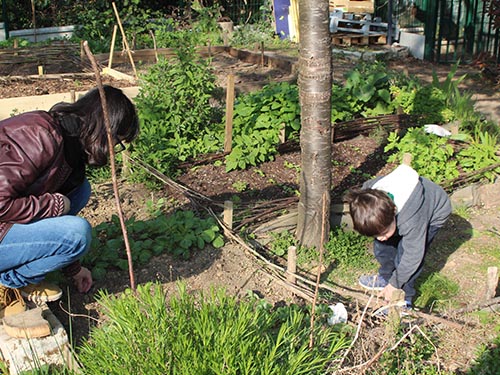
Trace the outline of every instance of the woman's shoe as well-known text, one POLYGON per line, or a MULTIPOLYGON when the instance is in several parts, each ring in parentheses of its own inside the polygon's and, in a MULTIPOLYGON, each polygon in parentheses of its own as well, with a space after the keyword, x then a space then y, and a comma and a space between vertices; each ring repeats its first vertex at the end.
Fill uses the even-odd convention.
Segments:
POLYGON ((56 301, 61 298, 62 294, 62 290, 56 285, 43 281, 37 284, 30 284, 24 287, 20 288, 20 292, 22 296, 28 300, 33 302, 37 304, 56 301))
POLYGON ((26 305, 18 289, 15 289, 0 285, 0 318, 17 314, 26 311, 26 305))

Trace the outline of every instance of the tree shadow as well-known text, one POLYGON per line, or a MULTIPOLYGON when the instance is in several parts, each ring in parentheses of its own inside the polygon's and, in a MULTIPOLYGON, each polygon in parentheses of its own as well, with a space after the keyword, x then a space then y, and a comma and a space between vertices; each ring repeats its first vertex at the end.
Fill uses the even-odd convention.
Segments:
POLYGON ((486 375, 491 374, 498 374, 498 370, 500 366, 500 338, 496 338, 496 339, 485 347, 474 361, 469 369, 465 371, 461 371, 457 372, 457 375, 478 375, 482 374, 486 375))
POLYGON ((452 213, 446 224, 443 226, 437 234, 426 255, 424 266, 424 270, 425 274, 442 271, 447 262, 449 257, 465 243, 471 239, 473 235, 473 227, 466 219, 456 214, 452 213))

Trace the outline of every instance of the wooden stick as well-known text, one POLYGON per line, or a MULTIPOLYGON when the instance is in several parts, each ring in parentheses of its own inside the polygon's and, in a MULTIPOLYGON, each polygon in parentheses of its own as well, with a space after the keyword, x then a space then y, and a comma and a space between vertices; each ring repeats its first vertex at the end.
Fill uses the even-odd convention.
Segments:
POLYGON ((36 20, 35 5, 35 1, 33 0, 31 0, 32 14, 32 19, 34 35, 34 41, 36 44, 37 40, 37 33, 36 20))
POLYGON ((119 27, 122 35, 123 41, 125 45, 127 53, 133 69, 135 78, 136 78, 137 80, 138 76, 133 58, 131 53, 125 33, 122 24, 116 7, 115 2, 112 2, 112 4, 119 27))
POLYGON ((119 194, 116 173, 116 169, 114 149, 114 143, 111 132, 111 126, 105 93, 97 63, 88 45, 88 41, 84 41, 83 46, 88 57, 92 64, 95 73, 98 90, 99 90, 104 117, 104 121, 106 129, 110 160, 112 182, 117 209, 125 244, 129 268, 130 286, 132 290, 136 290, 134 273, 130 245, 129 241, 119 194))
POLYGON ((229 73, 228 78, 226 93, 226 120, 225 133, 224 152, 231 152, 232 148, 232 141, 233 119, 234 101, 235 97, 234 88, 234 75, 229 73))
POLYGON ((154 32, 151 30, 149 30, 149 32, 151 36, 153 41, 153 45, 155 57, 155 61, 157 62, 159 61, 156 40, 154 32))
POLYGON ((297 262, 296 247, 291 245, 288 249, 287 258, 287 281, 292 284, 296 284, 296 277, 295 277, 297 266, 297 262))
POLYGON ((224 213, 223 218, 224 216, 224 222, 229 229, 232 229, 233 225, 233 202, 229 200, 228 200, 224 202, 224 213))
POLYGON ((114 25, 110 50, 108 65, 108 68, 111 69, 112 65, 114 49, 116 37, 117 31, 117 25, 114 25))
POLYGON ((286 124, 284 123, 282 123, 280 129, 279 136, 279 140, 281 144, 285 143, 286 139, 286 124))
POLYGON ((412 154, 410 153, 404 153, 403 156, 402 160, 402 164, 404 164, 408 166, 411 166, 412 160, 412 154))
POLYGON ((265 51, 264 46, 264 42, 262 42, 260 43, 261 55, 261 66, 264 67, 265 62, 264 55, 265 57, 264 49, 265 51))

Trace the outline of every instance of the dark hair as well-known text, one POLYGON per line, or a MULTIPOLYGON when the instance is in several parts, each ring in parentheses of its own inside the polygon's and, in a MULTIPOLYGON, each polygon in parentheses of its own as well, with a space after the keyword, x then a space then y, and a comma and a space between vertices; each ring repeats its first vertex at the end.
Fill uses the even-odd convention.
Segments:
MULTIPOLYGON (((102 166, 107 164, 108 160, 109 150, 101 100, 98 88, 93 88, 74 103, 70 103, 62 102, 54 105, 49 111, 54 117, 58 118, 71 117, 78 123, 80 142, 88 157, 88 164, 95 166, 102 166)), ((131 142, 138 135, 139 129, 139 123, 136 111, 134 106, 130 99, 119 89, 106 85, 103 87, 105 93, 110 124, 112 138, 117 141, 131 142)))
POLYGON ((375 236, 384 232, 391 224, 395 217, 396 211, 396 207, 394 203, 387 193, 383 191, 375 189, 353 189, 345 195, 345 199, 349 204, 350 215, 353 221, 354 229, 363 235, 370 236, 375 236))

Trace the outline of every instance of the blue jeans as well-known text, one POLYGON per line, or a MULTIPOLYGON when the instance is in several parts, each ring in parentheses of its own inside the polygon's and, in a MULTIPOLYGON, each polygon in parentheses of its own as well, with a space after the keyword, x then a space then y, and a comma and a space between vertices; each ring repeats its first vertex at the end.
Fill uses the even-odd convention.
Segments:
MULTIPOLYGON (((385 241, 374 240, 374 255, 380 265, 379 271, 379 275, 383 278, 388 281, 402 258, 404 251, 402 245, 401 236, 396 235, 385 241)), ((418 268, 410 278, 402 287, 402 288, 405 293, 405 300, 411 303, 416 293, 415 286, 415 281, 422 272, 423 260, 422 261, 418 268)), ((440 227, 436 226, 428 226, 425 250, 426 253, 440 227)))
POLYGON ((37 220, 27 224, 14 224, 0 243, 0 284, 13 288, 19 288, 31 284, 36 284, 43 280, 47 273, 63 268, 81 258, 90 247, 92 237, 90 224, 85 219, 75 216, 87 203, 90 197, 91 189, 89 182, 85 180, 83 184, 67 195, 71 202, 71 208, 68 215, 37 220))

